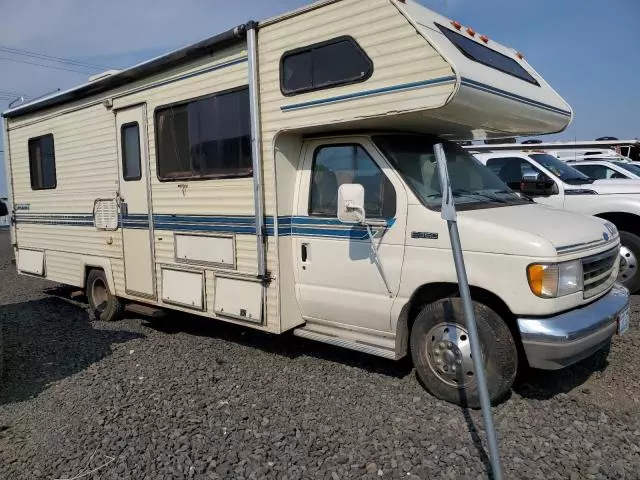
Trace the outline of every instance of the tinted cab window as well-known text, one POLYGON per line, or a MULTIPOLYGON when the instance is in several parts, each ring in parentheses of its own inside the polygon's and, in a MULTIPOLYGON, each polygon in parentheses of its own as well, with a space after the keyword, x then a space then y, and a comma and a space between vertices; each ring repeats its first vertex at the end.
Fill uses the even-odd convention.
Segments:
POLYGON ((608 179, 627 178, 626 176, 620 173, 605 165, 573 165, 576 169, 588 176, 590 178, 596 180, 604 179, 608 179))

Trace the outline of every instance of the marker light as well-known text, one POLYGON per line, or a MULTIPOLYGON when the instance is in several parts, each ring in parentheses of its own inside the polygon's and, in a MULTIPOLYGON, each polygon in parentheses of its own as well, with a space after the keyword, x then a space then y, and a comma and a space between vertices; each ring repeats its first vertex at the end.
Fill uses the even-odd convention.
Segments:
POLYGON ((567 262, 550 264, 533 264, 528 266, 527 271, 527 276, 531 290, 536 296, 544 298, 552 298, 559 297, 579 292, 583 289, 583 278, 582 263, 579 261, 571 261, 567 262))
POLYGON ((481 35, 480 38, 484 43, 488 43, 489 39, 486 35, 481 35))
POLYGON ((517 51, 516 55, 518 58, 522 60, 524 57, 524 55, 522 53, 518 52, 517 51))
POLYGON ((460 22, 454 21, 451 22, 451 23, 453 27, 457 29, 458 30, 460 30, 462 26, 460 22))
POLYGON ((467 27, 467 29, 466 30, 469 35, 473 37, 476 33, 471 27, 467 27))

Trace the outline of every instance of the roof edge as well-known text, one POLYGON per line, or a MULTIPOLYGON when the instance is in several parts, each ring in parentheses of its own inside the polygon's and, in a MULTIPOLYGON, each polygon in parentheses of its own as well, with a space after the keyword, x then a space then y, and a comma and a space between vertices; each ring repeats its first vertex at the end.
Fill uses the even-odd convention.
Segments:
POLYGON ((144 62, 104 78, 89 82, 54 95, 36 100, 7 110, 1 115, 5 118, 15 118, 56 106, 65 104, 114 89, 143 78, 145 78, 169 68, 185 63, 192 59, 200 57, 208 53, 213 49, 232 45, 245 38, 247 30, 255 25, 255 21, 237 26, 227 31, 144 62))

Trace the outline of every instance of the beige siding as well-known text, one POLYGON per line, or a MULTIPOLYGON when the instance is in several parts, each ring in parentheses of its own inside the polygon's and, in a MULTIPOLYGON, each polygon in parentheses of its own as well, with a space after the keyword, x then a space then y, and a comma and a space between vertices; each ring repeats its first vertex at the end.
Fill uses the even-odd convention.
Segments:
POLYGON ((406 111, 435 108, 443 105, 453 90, 453 85, 429 87, 356 99, 348 101, 283 112, 280 107, 311 101, 446 77, 454 75, 451 67, 416 31, 405 17, 387 0, 343 0, 267 26, 260 31, 260 73, 262 110, 266 149, 271 150, 269 137, 279 130, 324 125, 330 128, 336 123, 406 111), (279 66, 282 54, 289 50, 330 39, 343 35, 351 35, 374 62, 374 74, 365 82, 287 97, 283 96, 280 90, 279 66))
POLYGON ((101 257, 120 258, 122 253, 121 231, 110 232, 102 231, 89 227, 61 226, 30 224, 18 224, 17 233, 20 248, 31 248, 51 250, 62 252, 101 257))
MULTIPOLYGON (((98 105, 74 113, 47 120, 9 131, 15 203, 30 203, 30 213, 91 213, 95 198, 113 198, 117 189, 118 170, 115 146, 115 134, 113 114, 98 105), (55 189, 35 191, 31 189, 28 151, 28 139, 49 133, 53 134, 54 140, 57 185, 55 189)), ((18 241, 24 240, 18 236, 18 241)))
POLYGON ((76 286, 81 286, 83 282, 84 270, 84 266, 80 260, 80 256, 75 254, 49 250, 45 252, 45 267, 46 277, 51 280, 64 284, 76 286))

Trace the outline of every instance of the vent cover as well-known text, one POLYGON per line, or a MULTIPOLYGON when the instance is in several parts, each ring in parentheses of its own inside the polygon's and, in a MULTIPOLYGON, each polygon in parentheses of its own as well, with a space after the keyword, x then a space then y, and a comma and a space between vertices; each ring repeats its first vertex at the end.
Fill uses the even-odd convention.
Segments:
POLYGON ((97 229, 106 230, 116 230, 118 227, 118 210, 116 202, 114 199, 98 199, 94 205, 94 225, 97 229))

